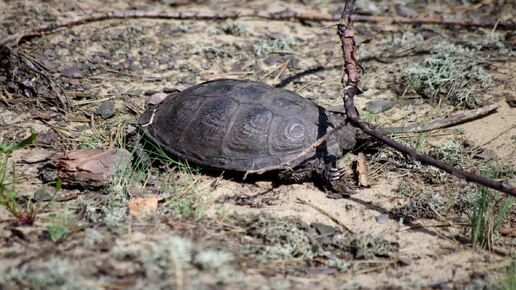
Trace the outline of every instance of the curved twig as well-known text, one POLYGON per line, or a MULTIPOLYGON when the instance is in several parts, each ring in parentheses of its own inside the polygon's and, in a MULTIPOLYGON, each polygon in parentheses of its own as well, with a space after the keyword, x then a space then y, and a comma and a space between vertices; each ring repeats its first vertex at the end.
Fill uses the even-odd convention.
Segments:
POLYGON ((358 86, 360 77, 359 72, 360 67, 355 57, 355 49, 356 49, 352 25, 351 16, 354 4, 356 0, 346 0, 345 8, 343 10, 337 29, 342 45, 342 49, 344 61, 344 70, 348 80, 343 84, 345 93, 344 100, 347 119, 351 124, 359 128, 367 134, 400 152, 404 153, 413 160, 419 161, 425 164, 433 166, 455 176, 511 195, 516 197, 516 188, 509 184, 496 181, 488 178, 464 171, 464 170, 451 166, 443 161, 437 160, 427 155, 416 152, 414 149, 397 142, 383 135, 377 131, 370 125, 359 118, 354 102, 353 98, 357 95, 362 93, 358 86))
MULTIPOLYGON (((276 12, 256 10, 246 10, 223 12, 193 12, 189 11, 179 12, 163 12, 139 11, 96 13, 77 17, 53 23, 46 23, 29 28, 0 40, 0 45, 16 46, 21 40, 36 36, 53 33, 63 28, 89 23, 108 20, 121 19, 136 19, 140 18, 157 19, 200 20, 217 20, 232 19, 248 17, 277 21, 293 20, 300 21, 336 21, 340 20, 339 16, 325 13, 311 12, 304 12, 296 11, 289 8, 276 12)), ((486 27, 491 28, 496 25, 498 30, 504 29, 511 30, 516 29, 516 22, 469 21, 438 18, 412 18, 380 16, 355 15, 351 18, 357 22, 406 24, 423 25, 447 25, 463 27, 486 27)))

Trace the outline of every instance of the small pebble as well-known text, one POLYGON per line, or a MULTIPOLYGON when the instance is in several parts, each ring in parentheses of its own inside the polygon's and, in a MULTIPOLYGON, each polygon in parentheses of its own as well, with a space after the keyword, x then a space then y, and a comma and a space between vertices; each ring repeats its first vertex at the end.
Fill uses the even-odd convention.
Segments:
POLYGON ((104 102, 99 106, 95 112, 96 115, 100 115, 103 119, 108 119, 114 116, 114 113, 115 101, 111 100, 104 102))
POLYGON ((318 234, 325 237, 334 235, 336 232, 335 228, 334 228, 331 226, 325 224, 319 223, 312 223, 311 226, 316 230, 318 234))
POLYGON ((510 107, 514 108, 515 106, 516 108, 516 93, 513 93, 511 92, 507 95, 506 100, 510 107))
POLYGON ((365 110, 367 111, 375 114, 380 113, 386 111, 390 109, 395 105, 396 101, 392 99, 377 99, 366 103, 365 110))
POLYGON ((147 106, 148 105, 155 105, 161 103, 167 96, 167 94, 163 93, 156 93, 152 95, 148 98, 147 106))
POLYGON ((50 159, 54 154, 55 153, 51 151, 46 149, 38 148, 40 149, 35 149, 31 150, 26 154, 25 154, 21 157, 22 161, 26 163, 31 164, 42 162, 50 159))
POLYGON ((401 256, 397 258, 399 259, 398 260, 402 266, 407 266, 411 264, 411 259, 409 257, 405 256, 401 256))
POLYGON ((388 222, 389 216, 388 214, 381 214, 375 218, 378 223, 380 224, 384 224, 388 222))
POLYGON ((33 201, 43 201, 41 202, 49 201, 52 199, 52 195, 46 190, 44 188, 40 188, 34 193, 33 197, 33 201))

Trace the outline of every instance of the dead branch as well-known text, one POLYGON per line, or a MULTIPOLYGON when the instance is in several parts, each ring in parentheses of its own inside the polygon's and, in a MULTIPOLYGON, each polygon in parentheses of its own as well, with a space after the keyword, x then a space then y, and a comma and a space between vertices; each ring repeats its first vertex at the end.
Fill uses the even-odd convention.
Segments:
MULTIPOLYGON (((189 11, 179 12, 160 12, 138 11, 97 13, 68 19, 53 23, 47 23, 28 28, 18 33, 8 36, 0 41, 0 45, 4 45, 12 47, 17 45, 20 41, 31 37, 54 33, 63 28, 75 26, 94 22, 119 19, 139 19, 143 18, 152 19, 198 20, 220 20, 242 18, 257 18, 275 21, 286 21, 290 20, 301 21, 339 21, 340 17, 336 15, 314 12, 306 12, 296 11, 288 8, 283 10, 275 12, 254 10, 246 10, 223 12, 193 12, 189 11)), ((498 30, 503 29, 512 30, 516 29, 516 21, 504 22, 482 21, 478 22, 474 21, 447 19, 435 17, 431 18, 412 18, 380 16, 355 15, 351 18, 357 22, 380 23, 427 25, 444 25, 464 27, 486 27, 491 28, 496 25, 498 30)))
POLYGON ((395 141, 383 135, 368 124, 359 118, 354 102, 354 97, 362 93, 358 86, 360 77, 359 72, 360 67, 355 57, 355 51, 356 47, 352 25, 351 16, 354 4, 356 0, 347 0, 342 13, 341 18, 337 27, 337 33, 341 41, 344 61, 344 74, 348 79, 344 83, 344 75, 342 80, 344 88, 344 100, 347 119, 350 123, 376 139, 404 154, 413 160, 419 161, 425 164, 433 166, 455 176, 511 195, 516 197, 516 188, 509 184, 500 182, 459 169, 439 160, 437 160, 427 155, 418 153, 411 148, 395 141))
POLYGON ((465 111, 458 112, 453 114, 449 117, 439 120, 435 120, 426 124, 424 123, 418 123, 403 127, 396 127, 378 128, 378 131, 385 134, 410 133, 417 133, 430 131, 448 127, 463 123, 486 115, 494 111, 498 108, 498 104, 491 104, 479 108, 465 111))

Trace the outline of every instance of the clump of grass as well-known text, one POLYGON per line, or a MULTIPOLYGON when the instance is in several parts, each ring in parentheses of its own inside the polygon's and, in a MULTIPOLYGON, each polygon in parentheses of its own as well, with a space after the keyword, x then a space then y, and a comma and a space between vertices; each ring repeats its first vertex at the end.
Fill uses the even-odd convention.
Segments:
POLYGON ((503 290, 507 290, 516 289, 516 260, 514 256, 513 255, 513 260, 511 264, 508 268, 505 274, 502 278, 499 284, 499 288, 503 290))
POLYGON ((415 90, 417 93, 437 104, 450 103, 457 106, 471 108, 479 106, 482 103, 478 96, 486 88, 492 84, 492 80, 490 76, 482 67, 480 60, 476 58, 476 51, 446 42, 442 42, 433 48, 430 56, 426 58, 423 62, 410 67, 404 71, 407 80, 408 88, 415 90))
MULTIPOLYGON (((479 187, 479 193, 478 197, 475 201, 471 219, 471 241, 473 245, 491 250, 493 247, 494 242, 493 240, 498 230, 503 223, 506 216, 510 213, 514 198, 511 196, 505 196, 499 193, 484 187, 479 187)), ((501 172, 493 166, 485 165, 481 167, 481 174, 493 179, 497 179, 501 177, 501 172)))
POLYGON ((203 248, 195 244, 191 240, 178 236, 171 236, 167 238, 156 240, 148 240, 114 246, 110 252, 111 256, 117 260, 122 261, 131 261, 138 265, 147 277, 156 277, 160 279, 169 278, 173 281, 182 281, 182 275, 197 276, 202 272, 208 273, 212 274, 217 283, 225 284, 228 283, 237 283, 243 280, 243 275, 232 266, 235 261, 233 254, 224 250, 216 250, 203 248))
MULTIPOLYGON (((421 163, 419 162, 408 159, 404 154, 392 148, 388 147, 388 148, 383 149, 376 154, 373 159, 379 161, 385 162, 389 162, 392 167, 410 169, 421 169, 422 167, 421 163)), ((423 147, 426 141, 426 133, 421 133, 409 138, 405 138, 400 135, 394 135, 390 137, 400 143, 409 147, 414 148, 418 152, 424 152, 423 147)))
POLYGON ((297 43, 294 37, 290 36, 291 35, 285 36, 280 36, 272 35, 274 36, 269 35, 264 39, 259 40, 254 46, 254 50, 257 56, 262 56, 267 55, 273 52, 290 51, 291 47, 295 46, 297 43))
POLYGON ((164 163, 168 166, 173 166, 172 170, 166 170, 171 173, 163 176, 160 188, 163 192, 169 193, 169 196, 166 198, 165 205, 176 218, 185 219, 192 219, 199 220, 204 216, 205 210, 210 200, 209 194, 199 186, 199 181, 200 169, 191 167, 188 163, 179 161, 172 158, 161 148, 152 142, 148 142, 144 144, 151 148, 145 152, 153 160, 159 161, 164 163))
POLYGON ((194 259, 194 263, 203 269, 214 273, 218 280, 223 283, 235 282, 243 279, 242 275, 239 272, 235 271, 231 264, 234 260, 234 256, 230 253, 225 251, 215 250, 205 250, 200 252, 196 255, 194 259))
POLYGON ((198 49, 198 53, 205 55, 212 55, 213 57, 220 58, 224 58, 231 57, 231 54, 225 50, 212 46, 203 46, 198 49))
POLYGON ((406 31, 400 36, 402 37, 398 37, 394 34, 390 34, 391 38, 390 40, 390 44, 394 47, 400 48, 404 48, 410 46, 417 46, 423 43, 424 39, 423 35, 420 33, 415 33, 411 31, 406 31))
POLYGON ((33 202, 29 200, 24 208, 18 201, 18 194, 15 190, 14 187, 17 182, 15 166, 13 165, 10 169, 8 164, 10 155, 13 152, 33 143, 37 139, 37 134, 32 134, 27 138, 15 144, 8 145, 0 144, 0 203, 4 208, 22 224, 27 225, 33 225, 40 210, 40 202, 33 203, 33 202))
MULTIPOLYGON (((464 167, 468 163, 466 158, 469 154, 466 152, 466 148, 462 142, 455 140, 451 140, 436 146, 432 146, 429 151, 429 155, 434 157, 439 160, 443 161, 449 164, 449 165, 456 166, 460 168, 464 167)), ((421 168, 424 180, 430 183, 442 183, 455 177, 441 170, 431 166, 426 166, 421 168)))
POLYGON ((83 244, 85 247, 92 248, 101 243, 105 241, 105 238, 103 234, 99 231, 95 229, 91 228, 87 228, 84 232, 84 237, 83 244))
POLYGON ((91 281, 85 284, 85 276, 89 276, 89 274, 79 270, 78 265, 66 259, 60 259, 58 260, 51 260, 46 263, 44 267, 37 268, 25 267, 12 267, 2 273, 0 272, 0 285, 5 285, 7 289, 33 289, 37 290, 52 289, 101 289, 100 285, 95 285, 95 283, 91 281))
POLYGON ((50 217, 49 222, 47 226, 47 231, 50 238, 53 242, 60 242, 65 240, 70 234, 76 222, 70 215, 66 209, 58 215, 54 215, 50 217))
POLYGON ((446 199, 441 193, 434 191, 426 191, 422 189, 417 189, 407 183, 401 182, 397 190, 398 194, 407 198, 407 202, 403 206, 393 209, 391 212, 404 220, 402 221, 409 222, 409 223, 421 218, 428 219, 433 219, 444 216, 453 205, 454 203, 453 199, 446 199))
POLYGON ((316 254, 316 250, 310 238, 305 230, 298 224, 286 219, 274 219, 265 215, 259 215, 250 225, 248 234, 261 239, 265 242, 259 245, 252 245, 250 249, 254 252, 259 254, 264 260, 279 260, 290 259, 311 260, 316 254))
POLYGON ((397 247, 393 244, 380 237, 371 235, 365 235, 355 239, 351 241, 350 246, 352 252, 355 258, 360 259, 372 259, 378 256, 387 256, 391 252, 397 250, 397 247))

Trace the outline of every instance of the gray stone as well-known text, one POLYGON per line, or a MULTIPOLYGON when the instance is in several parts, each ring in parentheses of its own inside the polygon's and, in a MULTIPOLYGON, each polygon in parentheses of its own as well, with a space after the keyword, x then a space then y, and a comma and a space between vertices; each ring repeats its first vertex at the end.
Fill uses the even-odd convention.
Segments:
POLYGON ((114 115, 114 113, 115 101, 111 100, 104 102, 99 106, 95 112, 96 115, 100 115, 103 119, 107 119, 113 117, 114 115))
POLYGON ((515 106, 516 108, 516 93, 512 93, 512 92, 507 95, 506 100, 510 107, 514 108, 515 106))
POLYGON ((38 149, 33 149, 29 151, 21 157, 21 160, 26 163, 30 164, 37 163, 49 160, 54 154, 55 153, 51 151, 46 149, 40 148, 36 148, 38 149))
POLYGON ((325 224, 319 223, 312 223, 311 226, 316 230, 318 234, 325 237, 334 235, 336 232, 335 228, 334 228, 331 226, 325 224))
POLYGON ((44 188, 40 188, 35 192, 33 196, 33 200, 37 202, 37 201, 41 201, 43 202, 52 200, 53 196, 44 188))
POLYGON ((396 101, 392 99, 377 99, 366 103, 366 105, 365 110, 371 113, 377 114, 386 111, 390 109, 395 105, 396 101))
POLYGON ((375 218, 378 223, 380 224, 384 224, 388 222, 389 216, 388 214, 381 214, 375 218))

